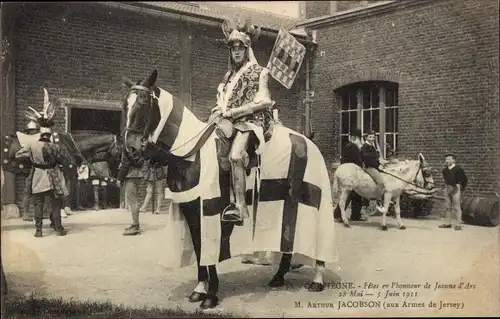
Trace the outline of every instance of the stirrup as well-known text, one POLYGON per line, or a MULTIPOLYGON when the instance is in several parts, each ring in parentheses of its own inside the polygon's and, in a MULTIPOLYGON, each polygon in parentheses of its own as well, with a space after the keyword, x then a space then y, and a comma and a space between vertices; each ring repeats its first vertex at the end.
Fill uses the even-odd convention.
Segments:
POLYGON ((234 203, 232 203, 224 209, 222 213, 221 220, 221 221, 225 222, 229 222, 233 223, 238 226, 242 226, 243 224, 244 219, 242 215, 242 212, 238 209, 234 203))

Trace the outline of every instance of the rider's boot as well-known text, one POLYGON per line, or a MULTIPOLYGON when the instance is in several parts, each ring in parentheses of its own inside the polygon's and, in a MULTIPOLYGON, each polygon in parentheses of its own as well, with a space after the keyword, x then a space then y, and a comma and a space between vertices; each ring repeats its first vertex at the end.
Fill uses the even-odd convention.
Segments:
POLYGON ((249 136, 248 132, 243 133, 238 131, 235 139, 234 139, 230 155, 231 167, 231 173, 234 195, 234 203, 232 203, 222 212, 222 221, 234 222, 238 225, 242 225, 243 219, 249 217, 248 207, 247 207, 245 198, 246 190, 246 180, 245 165, 248 164, 248 155, 246 151, 249 136))
POLYGON ((241 223, 244 219, 249 217, 248 209, 245 198, 246 192, 246 176, 245 172, 244 163, 240 162, 232 163, 232 172, 231 172, 233 184, 234 195, 234 203, 232 203, 224 210, 222 218, 223 221, 228 221, 242 224, 241 223))

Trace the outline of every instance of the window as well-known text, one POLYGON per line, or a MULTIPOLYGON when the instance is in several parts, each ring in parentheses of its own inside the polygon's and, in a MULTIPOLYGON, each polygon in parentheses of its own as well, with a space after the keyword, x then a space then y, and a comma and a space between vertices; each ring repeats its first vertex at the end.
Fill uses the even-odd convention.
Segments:
POLYGON ((372 130, 375 131, 384 157, 388 157, 396 154, 397 149, 398 129, 398 84, 390 82, 369 81, 356 83, 338 89, 336 93, 338 103, 340 111, 340 149, 342 149, 348 140, 349 134, 353 128, 358 128, 364 133, 372 130))

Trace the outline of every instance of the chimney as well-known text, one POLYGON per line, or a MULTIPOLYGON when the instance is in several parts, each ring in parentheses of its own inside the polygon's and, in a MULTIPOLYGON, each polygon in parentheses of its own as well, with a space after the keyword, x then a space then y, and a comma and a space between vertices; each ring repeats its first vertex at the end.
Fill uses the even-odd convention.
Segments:
POLYGON ((332 3, 334 3, 337 1, 300 1, 300 19, 307 19, 314 18, 322 16, 330 15, 331 13, 332 3))

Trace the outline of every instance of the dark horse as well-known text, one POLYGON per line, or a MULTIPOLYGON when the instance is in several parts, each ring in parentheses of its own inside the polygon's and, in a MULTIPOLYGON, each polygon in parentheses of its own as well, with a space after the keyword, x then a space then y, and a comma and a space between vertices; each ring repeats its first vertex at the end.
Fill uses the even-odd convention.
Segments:
MULTIPOLYGON (((62 167, 65 175, 72 189, 71 193, 76 195, 76 206, 79 206, 80 185, 76 180, 76 169, 82 164, 87 164, 91 166, 93 162, 106 161, 111 171, 110 175, 104 173, 96 172, 95 179, 111 181, 113 177, 116 177, 122 147, 116 135, 107 132, 89 131, 76 131, 71 134, 64 132, 54 132, 52 138, 53 142, 58 144, 70 160, 68 167, 62 167)), ((15 158, 15 153, 21 149, 21 145, 17 133, 4 136, 4 149, 2 153, 2 167, 4 171, 12 173, 26 176, 30 173, 31 167, 31 163, 28 159, 20 160, 15 158)))
MULTIPOLYGON (((220 221, 220 214, 230 201, 230 180, 229 172, 222 164, 220 158, 208 163, 199 159, 209 147, 217 148, 218 153, 224 142, 217 138, 213 126, 199 120, 176 98, 166 91, 156 86, 157 70, 146 79, 136 83, 124 78, 130 89, 124 102, 127 121, 124 138, 125 153, 133 159, 145 158, 169 166, 167 184, 173 194, 192 191, 194 199, 172 200, 177 204, 189 227, 198 267, 198 285, 189 297, 190 302, 201 302, 200 308, 214 308, 218 302, 218 287, 219 283, 215 263, 231 258, 228 245, 235 224, 220 221), (203 261, 203 244, 200 220, 209 215, 214 216, 213 223, 220 223, 220 249, 218 261, 213 253, 211 259, 203 261), (203 165, 213 166, 204 171, 217 166, 216 175, 212 180, 219 179, 220 196, 209 200, 199 200, 206 194, 195 188, 204 182, 204 178, 200 177, 203 165), (178 150, 185 146, 185 152, 181 156, 178 150), (193 161, 186 160, 194 157, 193 161), (157 137, 156 141, 150 139, 157 137)), ((332 251, 334 227, 331 198, 330 184, 324 159, 316 146, 305 137, 283 126, 276 126, 271 140, 267 144, 272 145, 262 156, 261 172, 269 172, 276 168, 280 172, 285 172, 284 178, 273 179, 263 178, 257 195, 251 195, 247 202, 258 203, 260 207, 254 209, 254 215, 268 223, 270 219, 266 207, 272 210, 279 210, 284 222, 271 221, 269 226, 281 234, 281 239, 273 237, 272 249, 260 243, 258 251, 269 251, 282 255, 278 271, 269 283, 272 288, 285 285, 284 276, 290 269, 293 254, 306 256, 310 264, 316 266, 316 276, 312 284, 308 285, 310 291, 320 291, 324 290, 323 277, 325 261, 335 262, 332 251), (295 249, 299 239, 311 245, 304 245, 299 254, 295 249), (297 215, 298 209, 303 209, 307 220, 301 219, 299 226, 297 215), (281 154, 286 154, 289 163, 272 160, 281 154), (277 202, 285 201, 284 206, 269 206, 273 200, 277 202), (309 175, 307 182, 304 176, 306 171, 309 175)))
MULTIPOLYGON (((54 132, 52 138, 53 142, 58 144, 70 159, 69 168, 73 168, 79 166, 83 163, 91 163, 101 161, 106 161, 116 172, 121 152, 121 144, 114 134, 105 132, 89 131, 76 131, 71 134, 64 132, 54 132)), ((15 173, 27 173, 31 167, 31 162, 28 160, 21 161, 16 159, 14 154, 22 148, 16 133, 4 136, 4 142, 5 148, 2 154, 2 166, 5 171, 15 173)))

